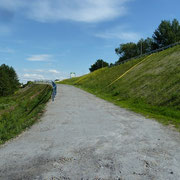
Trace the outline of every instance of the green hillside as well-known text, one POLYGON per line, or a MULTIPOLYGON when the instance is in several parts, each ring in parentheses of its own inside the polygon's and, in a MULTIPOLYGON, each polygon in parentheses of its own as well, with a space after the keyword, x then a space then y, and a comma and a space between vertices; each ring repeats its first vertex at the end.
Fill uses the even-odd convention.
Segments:
POLYGON ((5 97, 0 97, 0 144, 3 143, 8 140, 19 134, 25 129, 33 124, 37 119, 41 113, 46 103, 49 99, 51 96, 52 90, 51 86, 47 85, 41 85, 31 84, 20 90, 13 95, 5 97))
POLYGON ((158 119, 161 122, 165 124, 171 124, 180 130, 180 45, 160 52, 138 59, 133 60, 121 65, 110 68, 104 68, 78 78, 70 79, 62 81, 61 83, 74 85, 90 92, 100 97, 110 101, 122 107, 125 107, 139 113, 141 113, 149 117, 158 119), (115 81, 115 80, 125 73, 127 72, 123 77, 115 81), (127 71, 130 69, 129 73, 127 71), (116 82, 112 83, 114 81, 116 82))

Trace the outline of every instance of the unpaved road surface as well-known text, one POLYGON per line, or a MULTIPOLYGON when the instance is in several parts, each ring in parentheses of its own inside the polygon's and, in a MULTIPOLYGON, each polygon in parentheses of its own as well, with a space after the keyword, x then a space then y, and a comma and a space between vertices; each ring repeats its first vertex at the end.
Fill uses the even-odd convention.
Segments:
POLYGON ((25 132, 15 139, 0 147, 0 180, 26 180, 30 179, 37 180, 56 180, 60 179, 85 180, 108 180, 153 180, 180 180, 180 134, 165 127, 154 121, 143 117, 132 112, 122 109, 81 90, 71 86, 58 85, 58 93, 55 102, 50 102, 47 107, 47 110, 39 122, 35 124, 32 128, 25 132))

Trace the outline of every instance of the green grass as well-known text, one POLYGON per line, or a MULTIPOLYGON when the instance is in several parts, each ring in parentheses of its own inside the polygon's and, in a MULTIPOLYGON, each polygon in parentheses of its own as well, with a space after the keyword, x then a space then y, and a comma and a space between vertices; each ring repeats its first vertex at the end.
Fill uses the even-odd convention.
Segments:
POLYGON ((145 57, 133 60, 121 65, 110 68, 104 68, 78 78, 75 78, 62 81, 61 83, 74 85, 94 94, 97 96, 112 102, 119 106, 127 108, 134 111, 142 114, 148 117, 157 119, 157 120, 166 125, 171 125, 175 126, 180 131, 180 45, 161 52, 153 54, 149 58, 145 57), (142 61, 144 58, 148 58, 147 59, 134 68, 123 77, 110 86, 107 86, 110 84, 120 76, 136 64, 142 61))
POLYGON ((39 85, 33 84, 21 90, 20 90, 13 95, 8 97, 0 97, 0 144, 1 144, 10 139, 16 136, 22 132, 24 130, 32 125, 36 121, 43 111, 45 105, 51 96, 52 88, 48 85, 39 85))

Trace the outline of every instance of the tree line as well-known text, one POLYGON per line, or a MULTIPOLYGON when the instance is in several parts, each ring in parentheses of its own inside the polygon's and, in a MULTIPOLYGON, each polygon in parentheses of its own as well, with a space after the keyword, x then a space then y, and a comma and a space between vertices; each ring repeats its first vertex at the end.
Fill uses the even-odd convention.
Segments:
POLYGON ((3 63, 0 67, 0 96, 5 96, 13 94, 19 87, 20 85, 17 74, 16 73, 14 69, 12 68, 14 67, 10 67, 4 64, 3 63))
MULTIPOLYGON (((115 48, 115 52, 119 57, 118 61, 114 63, 117 64, 123 61, 152 51, 169 45, 180 41, 180 24, 177 19, 175 19, 171 21, 165 20, 161 21, 160 25, 158 27, 154 32, 151 38, 149 37, 145 39, 141 39, 136 43, 133 42, 123 43, 117 48, 115 48)), ((90 71, 91 72, 92 72, 98 68, 94 65, 97 64, 97 60, 96 63, 91 66, 90 71)), ((101 68, 103 67, 99 65, 98 67, 101 68)), ((105 64, 106 62, 102 60, 105 64)), ((110 64, 106 65, 107 66, 110 64)))

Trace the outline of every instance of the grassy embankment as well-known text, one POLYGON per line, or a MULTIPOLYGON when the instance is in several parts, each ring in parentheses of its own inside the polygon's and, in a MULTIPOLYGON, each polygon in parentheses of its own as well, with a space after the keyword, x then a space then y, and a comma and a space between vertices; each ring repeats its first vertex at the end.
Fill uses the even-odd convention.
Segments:
POLYGON ((51 96, 52 89, 51 86, 47 85, 40 85, 32 84, 15 93, 14 95, 6 97, 0 97, 0 144, 1 144, 19 134, 25 129, 31 126, 38 118, 42 112, 45 105, 51 96))
POLYGON ((61 82, 61 83, 74 85, 94 94, 115 104, 129 109, 142 114, 150 118, 155 118, 160 122, 166 125, 171 125, 175 126, 180 131, 180 46, 177 46, 158 53, 156 53, 151 56, 133 60, 124 64, 110 68, 104 68, 88 74, 81 77, 65 80, 61 82), (108 86, 110 84, 137 63, 140 63, 120 79, 113 83, 112 85, 108 86), (147 60, 142 61, 145 58, 147 60))

